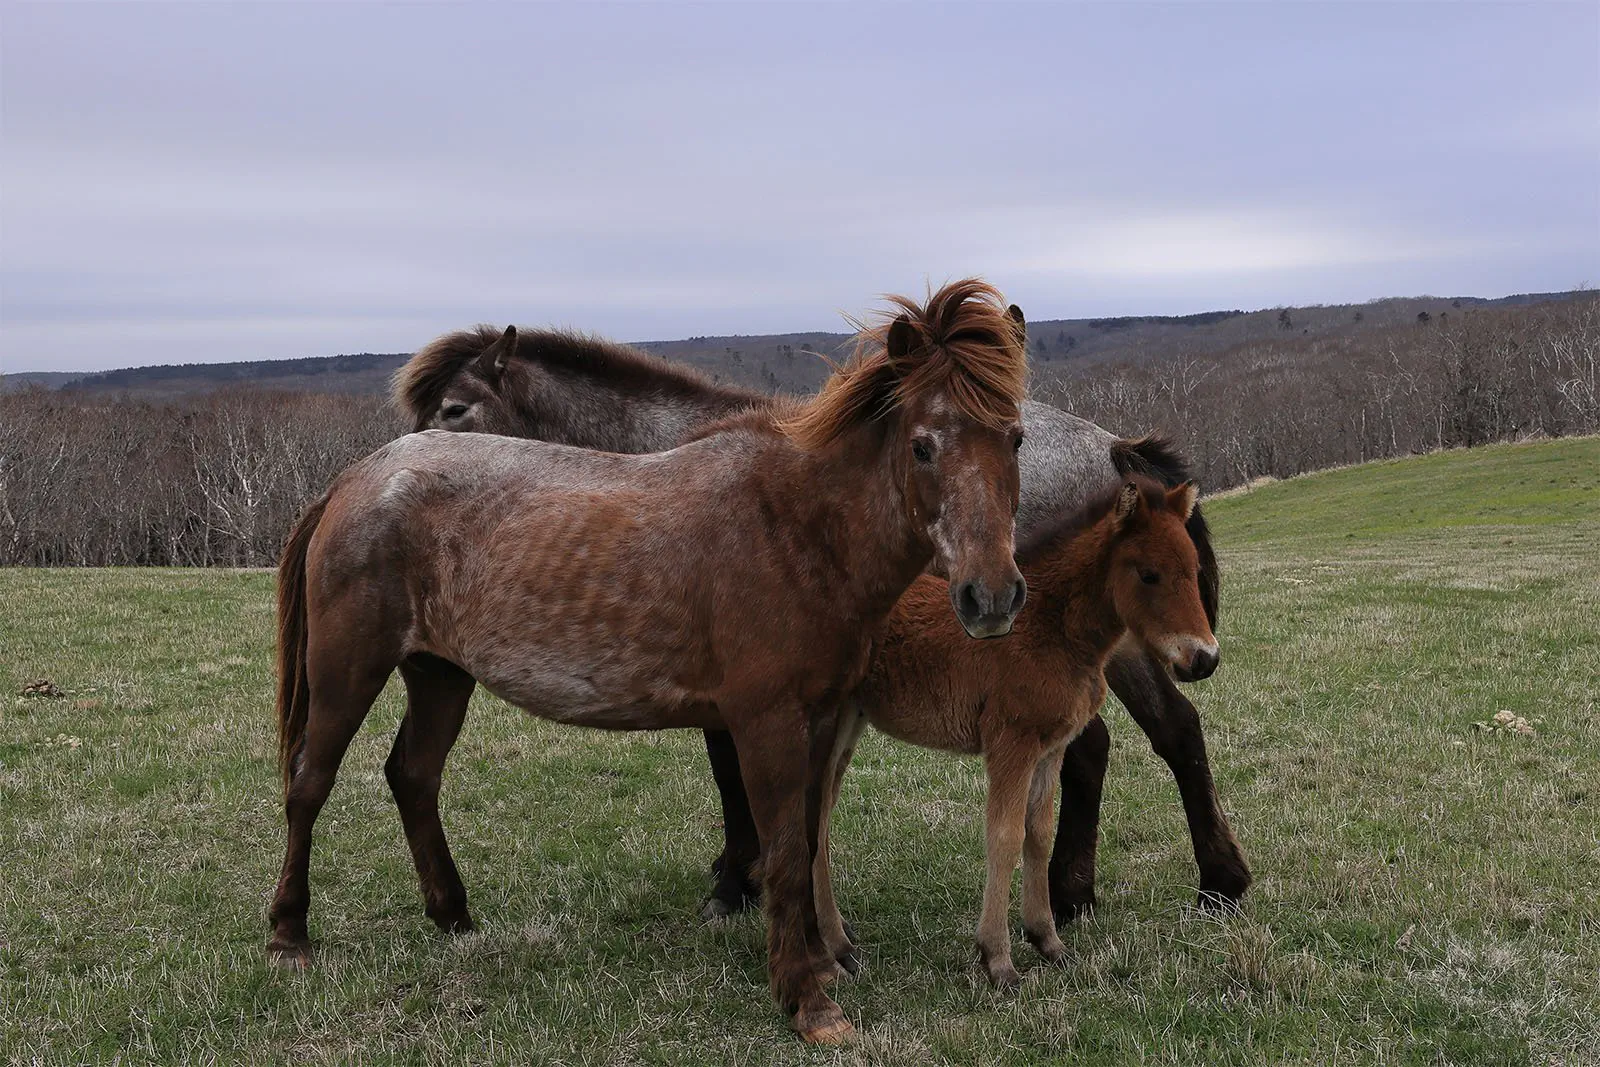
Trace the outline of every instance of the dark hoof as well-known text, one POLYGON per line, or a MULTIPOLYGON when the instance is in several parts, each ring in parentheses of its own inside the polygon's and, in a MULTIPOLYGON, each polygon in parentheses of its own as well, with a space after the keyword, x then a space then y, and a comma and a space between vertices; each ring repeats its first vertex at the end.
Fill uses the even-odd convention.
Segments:
POLYGON ((1092 891, 1089 895, 1063 899, 1052 893, 1052 911, 1055 924, 1059 926, 1082 920, 1092 919, 1097 903, 1092 891))
POLYGON ((716 897, 710 897, 701 905, 700 914, 705 921, 715 921, 732 916, 735 912, 727 903, 716 897))
POLYGON ((855 976, 859 974, 863 966, 861 957, 858 949, 854 944, 835 957, 838 965, 851 976, 855 976))
POLYGON ((1213 910, 1239 908, 1244 897, 1252 882, 1251 873, 1241 864, 1237 866, 1227 865, 1202 877, 1197 902, 1200 908, 1213 910))
POLYGON ((1199 910, 1215 913, 1234 913, 1242 910, 1242 895, 1236 895, 1201 889, 1197 895, 1196 903, 1199 910))
POLYGON ((446 934, 455 935, 469 933, 475 929, 475 925, 469 913, 463 912, 450 916, 438 916, 432 917, 439 929, 446 934))
POLYGON ((718 886, 701 906, 700 913, 702 918, 708 921, 724 918, 744 912, 757 904, 757 898, 737 890, 729 891, 724 887, 718 886))

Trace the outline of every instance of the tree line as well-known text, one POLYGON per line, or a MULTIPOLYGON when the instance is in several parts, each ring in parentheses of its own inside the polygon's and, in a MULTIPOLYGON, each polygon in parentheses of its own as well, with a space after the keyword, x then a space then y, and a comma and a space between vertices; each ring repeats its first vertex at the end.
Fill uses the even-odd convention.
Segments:
MULTIPOLYGON (((1475 308, 1352 335, 1250 342, 1214 355, 1178 354, 1134 363, 1042 366, 1036 372, 1035 395, 1125 435, 1165 431, 1189 454, 1205 490, 1218 490, 1266 476, 1285 477, 1330 466, 1509 439, 1600 432, 1600 297, 1518 307, 1475 308)), ((398 415, 379 397, 239 389, 162 401, 120 399, 35 389, 0 395, 0 565, 264 566, 272 564, 295 516, 341 469, 406 429, 398 415)))

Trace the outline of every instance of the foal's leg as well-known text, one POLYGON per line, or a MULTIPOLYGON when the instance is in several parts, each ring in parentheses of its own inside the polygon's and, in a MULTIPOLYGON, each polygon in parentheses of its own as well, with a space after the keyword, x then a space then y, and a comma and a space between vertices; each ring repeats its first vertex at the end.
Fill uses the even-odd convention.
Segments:
POLYGON ((819 944, 812 887, 812 865, 817 839, 817 820, 807 809, 820 812, 822 785, 812 783, 814 763, 824 765, 834 739, 834 724, 811 730, 804 710, 796 706, 788 712, 772 707, 745 722, 731 722, 763 855, 764 894, 768 920, 768 970, 773 993, 805 1041, 831 1044, 845 1039, 854 1029, 837 1004, 824 992, 813 964, 813 946, 819 944), (798 752, 807 752, 811 758, 797 759, 798 752))
POLYGON ((714 881, 710 896, 702 907, 702 917, 711 919, 740 912, 760 897, 760 886, 752 872, 760 854, 758 837, 741 774, 737 750, 730 732, 706 730, 704 734, 708 756, 721 801, 723 816, 724 850, 712 865, 714 881))
POLYGON ((826 779, 828 785, 821 814, 818 845, 813 871, 815 898, 821 936, 831 956, 849 974, 858 974, 860 965, 855 946, 838 908, 831 881, 831 813, 837 804, 843 778, 866 720, 852 707, 847 707, 843 714, 826 779))
POLYGON ((330 665, 313 661, 310 672, 310 700, 302 747, 291 765, 293 773, 286 792, 285 807, 288 829, 285 861, 269 913, 273 929, 266 949, 278 963, 295 967, 307 967, 312 957, 306 922, 309 905, 309 864, 313 825, 331 790, 338 768, 352 738, 393 669, 393 662, 381 665, 341 663, 330 665))
POLYGON ((443 659, 413 655, 399 666, 408 694, 408 707, 384 770, 398 808, 420 880, 427 915, 446 933, 466 932, 473 926, 467 907, 466 892, 450 852, 439 816, 438 797, 443 766, 460 730, 475 683, 471 675, 443 659))
POLYGON ((1044 755, 1035 766, 1029 790, 1023 860, 1022 908, 1024 932, 1029 941, 1046 961, 1056 964, 1065 963, 1067 952, 1056 931, 1051 905, 1047 868, 1049 863, 1056 784, 1062 767, 1064 746, 1060 746, 1044 755))
POLYGON ((1008 921, 1012 875, 1024 843, 1027 804, 1035 767, 1042 755, 1041 745, 1021 738, 1002 735, 986 754, 988 784, 985 888, 977 940, 981 960, 992 983, 1004 990, 1015 989, 1021 979, 1012 962, 1008 921))
POLYGON ((1199 903, 1203 906, 1237 906, 1252 881, 1249 868, 1220 804, 1209 767, 1200 718, 1193 704, 1181 693, 1165 669, 1141 653, 1118 652, 1106 666, 1107 681, 1151 741, 1154 751, 1169 765, 1176 779, 1185 809, 1199 872, 1199 903))
POLYGON ((1095 905, 1094 883, 1099 816, 1110 745, 1109 733, 1102 716, 1096 715, 1066 749, 1059 776, 1061 795, 1058 826, 1049 866, 1049 895, 1055 922, 1060 923, 1076 919, 1092 912, 1095 905))

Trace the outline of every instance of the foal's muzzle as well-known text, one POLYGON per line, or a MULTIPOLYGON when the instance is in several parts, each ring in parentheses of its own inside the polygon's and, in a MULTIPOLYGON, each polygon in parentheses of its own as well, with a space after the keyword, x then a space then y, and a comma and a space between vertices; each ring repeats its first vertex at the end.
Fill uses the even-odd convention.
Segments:
POLYGON ((1211 676, 1220 664, 1220 651, 1200 648, 1195 650, 1187 663, 1180 663, 1174 666, 1174 674, 1181 682, 1192 682, 1202 680, 1211 676))
POLYGON ((970 579, 951 589, 951 598, 957 617, 968 636, 975 638, 1001 637, 1010 633, 1015 618, 1022 608, 1026 598, 1026 585, 1020 574, 1013 571, 1013 577, 996 588, 981 579, 970 579))

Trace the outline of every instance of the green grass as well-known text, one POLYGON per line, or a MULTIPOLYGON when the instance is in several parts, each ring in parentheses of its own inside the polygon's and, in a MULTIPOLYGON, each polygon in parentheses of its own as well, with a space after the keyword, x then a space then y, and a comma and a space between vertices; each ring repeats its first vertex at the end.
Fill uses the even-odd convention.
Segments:
POLYGON ((1219 918, 1192 909, 1194 870, 1176 788, 1125 713, 1107 710, 1116 741, 1104 812, 1098 917, 1065 932, 1073 963, 1046 971, 1017 938, 1025 988, 1008 999, 983 984, 970 946, 982 885, 980 765, 870 737, 848 780, 836 834, 841 898, 868 950, 868 970, 837 993, 863 1035, 844 1052, 802 1049, 767 998, 759 920, 706 925, 694 917, 717 838, 715 805, 698 735, 612 736, 534 723, 480 695, 446 777, 445 816, 482 931, 450 941, 427 924, 381 767, 400 712, 392 687, 364 727, 318 829, 311 930, 322 946, 317 970, 297 976, 264 965, 265 911, 282 852, 271 720, 271 580, 264 572, 0 571, 0 1062, 388 1062, 1037 1064, 1600 1064, 1600 740, 1595 691, 1600 662, 1600 441, 1584 440, 1458 452, 1281 482, 1209 504, 1225 564, 1222 670, 1192 692, 1204 713, 1220 792, 1258 877, 1243 914, 1219 918), (1478 733, 1471 726, 1506 708, 1534 722, 1533 737, 1478 733), (16 695, 38 675, 69 691, 58 701, 16 695))

